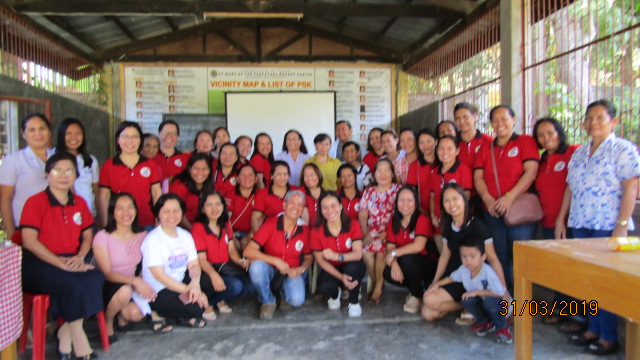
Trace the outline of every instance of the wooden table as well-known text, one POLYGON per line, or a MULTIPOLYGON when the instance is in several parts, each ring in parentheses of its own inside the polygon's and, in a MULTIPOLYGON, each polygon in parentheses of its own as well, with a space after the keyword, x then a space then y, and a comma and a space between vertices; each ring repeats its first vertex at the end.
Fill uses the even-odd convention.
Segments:
POLYGON ((580 299, 598 301, 598 309, 605 309, 626 319, 626 359, 640 359, 640 332, 638 324, 640 320, 640 251, 632 252, 612 252, 607 247, 607 238, 589 239, 526 241, 519 241, 514 243, 514 297, 516 301, 515 332, 515 349, 516 359, 532 359, 532 315, 540 311, 527 307, 520 317, 523 302, 532 299, 532 282, 580 299))

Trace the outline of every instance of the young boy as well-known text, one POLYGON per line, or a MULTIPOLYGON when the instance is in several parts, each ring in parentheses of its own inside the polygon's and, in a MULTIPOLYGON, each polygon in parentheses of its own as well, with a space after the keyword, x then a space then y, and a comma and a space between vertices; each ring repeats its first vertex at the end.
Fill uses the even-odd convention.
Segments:
POLYGON ((461 305, 476 318, 476 322, 471 329, 479 336, 483 336, 488 332, 495 330, 498 343, 512 343, 512 336, 505 316, 500 314, 501 310, 500 302, 505 290, 499 278, 493 269, 485 262, 486 258, 484 242, 471 238, 461 240, 460 250, 462 265, 448 277, 439 281, 434 285, 439 286, 454 282, 461 282, 466 291, 462 296, 461 305))

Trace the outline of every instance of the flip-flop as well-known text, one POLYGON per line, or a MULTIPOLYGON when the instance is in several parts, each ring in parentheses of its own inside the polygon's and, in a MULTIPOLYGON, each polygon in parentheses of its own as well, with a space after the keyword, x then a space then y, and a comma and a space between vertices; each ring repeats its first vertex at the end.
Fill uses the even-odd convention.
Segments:
POLYGON ((618 342, 617 341, 613 343, 608 347, 604 347, 606 346, 600 342, 595 342, 589 345, 585 348, 585 351, 593 355, 595 355, 599 356, 611 354, 618 351, 620 346, 618 342))
POLYGON ((211 310, 213 311, 206 313, 208 312, 203 313, 202 318, 208 321, 213 321, 217 319, 217 315, 216 315, 215 311, 211 310))
POLYGON ((455 319, 455 323, 458 325, 465 326, 470 326, 474 324, 475 322, 475 317, 470 313, 464 312, 463 311, 459 317, 455 319))
POLYGON ((173 326, 171 325, 166 324, 165 320, 152 320, 151 325, 152 323, 152 329, 154 333, 159 334, 165 334, 169 333, 173 330, 173 326))
POLYGON ((186 322, 186 324, 188 327, 197 328, 203 328, 205 327, 207 323, 206 322, 203 318, 193 318, 186 322), (193 324, 192 322, 193 320, 193 324))

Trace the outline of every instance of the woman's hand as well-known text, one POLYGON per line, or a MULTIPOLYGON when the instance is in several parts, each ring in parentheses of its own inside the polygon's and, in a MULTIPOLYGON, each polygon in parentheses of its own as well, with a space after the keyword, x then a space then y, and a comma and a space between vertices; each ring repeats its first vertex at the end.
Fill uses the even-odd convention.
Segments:
POLYGON ((280 273, 284 275, 289 273, 290 268, 288 264, 289 263, 287 263, 281 259, 277 259, 275 266, 279 271, 280 273))
POLYGON ((358 285, 358 281, 353 279, 352 277, 348 275, 343 273, 341 279, 341 280, 343 284, 348 290, 352 290, 353 289, 358 285))
POLYGON ((625 226, 619 225, 621 224, 616 224, 616 225, 613 230, 612 233, 611 237, 626 237, 628 233, 626 224, 625 226))
POLYGON ((363 244, 366 246, 370 246, 373 241, 373 239, 369 232, 367 234, 363 236, 363 244))
POLYGON ((145 299, 149 301, 154 301, 157 295, 153 288, 143 280, 139 277, 136 277, 131 284, 135 292, 139 294, 145 299))
POLYGON ((401 269, 397 262, 394 262, 391 266, 391 276, 393 280, 399 283, 401 283, 404 281, 404 277, 401 269))
POLYGON ((332 250, 327 248, 323 250, 323 258, 326 260, 338 261, 339 258, 337 253, 332 250))
POLYGON ((287 274, 289 278, 295 278, 302 275, 305 271, 305 268, 301 266, 300 267, 290 268, 287 274))
POLYGON ((555 239, 566 239, 566 226, 563 219, 559 219, 557 220, 556 220, 554 233, 555 239))
POLYGON ((189 284, 187 286, 185 290, 185 294, 188 301, 188 303, 193 303, 198 302, 201 300, 200 298, 202 294, 201 289, 199 283, 199 281, 191 280, 189 284))
POLYGON ((507 194, 506 194, 502 196, 495 202, 494 207, 496 214, 501 215, 506 215, 508 212, 515 199, 515 198, 507 194))
POLYGON ((434 227, 438 228, 440 225, 440 219, 435 213, 431 213, 431 220, 434 227))
POLYGON ((491 216, 496 218, 500 216, 496 211, 495 209, 496 199, 491 196, 492 195, 486 194, 482 199, 485 205, 487 210, 490 214, 491 216))
POLYGON ((89 264, 84 263, 83 258, 77 255, 70 257, 58 257, 62 260, 63 264, 62 269, 66 271, 73 272, 83 272, 94 269, 94 266, 89 264))
POLYGON ((463 293, 462 298, 462 300, 465 300, 477 296, 475 291, 470 291, 472 292, 467 292, 463 293))
POLYGON ((227 289, 223 279, 222 278, 218 273, 215 273, 211 276, 210 276, 212 284, 213 287, 216 292, 221 292, 227 289))
POLYGON ((240 258, 238 263, 245 271, 248 270, 250 263, 247 258, 240 258))
POLYGON ((391 267, 391 266, 395 259, 395 257, 391 256, 391 252, 387 252, 387 254, 385 256, 385 262, 387 266, 391 267))
POLYGON ((424 296, 426 296, 430 294, 437 294, 438 291, 440 287, 438 283, 434 280, 427 289, 424 296))

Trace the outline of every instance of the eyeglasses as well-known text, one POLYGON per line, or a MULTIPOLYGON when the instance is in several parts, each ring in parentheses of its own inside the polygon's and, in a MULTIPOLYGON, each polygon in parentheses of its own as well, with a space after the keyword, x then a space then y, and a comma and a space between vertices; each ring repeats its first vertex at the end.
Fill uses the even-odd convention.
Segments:
POLYGON ((119 138, 125 140, 139 140, 140 138, 140 136, 138 135, 120 135, 119 138))
POLYGON ((161 134, 165 136, 178 136, 178 133, 176 132, 166 131, 162 131, 161 134))
POLYGON ((63 171, 62 170, 54 169, 50 171, 50 174, 56 177, 63 175, 67 176, 71 176, 76 174, 76 170, 72 169, 68 169, 63 171))

